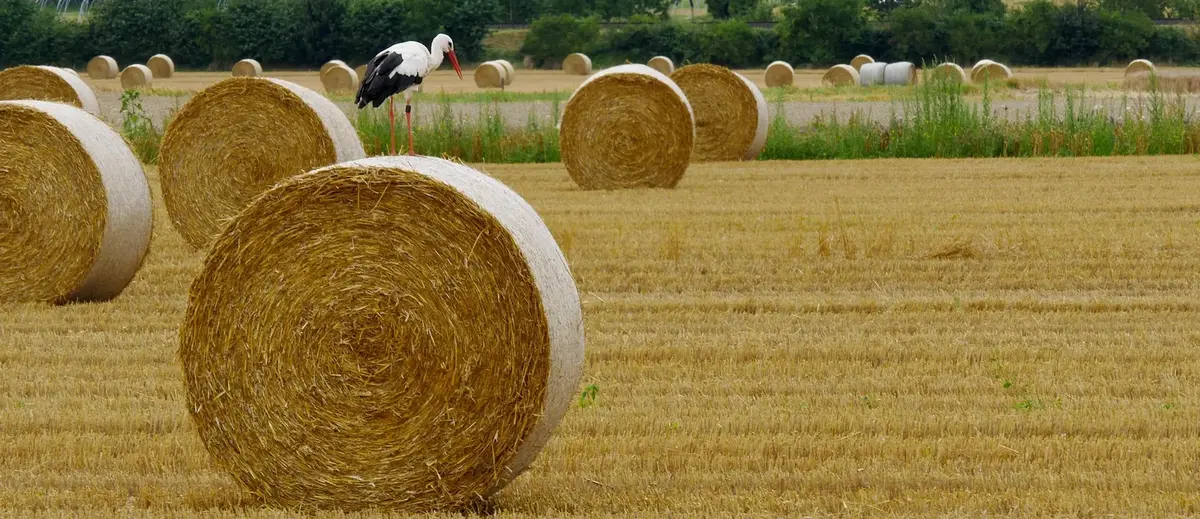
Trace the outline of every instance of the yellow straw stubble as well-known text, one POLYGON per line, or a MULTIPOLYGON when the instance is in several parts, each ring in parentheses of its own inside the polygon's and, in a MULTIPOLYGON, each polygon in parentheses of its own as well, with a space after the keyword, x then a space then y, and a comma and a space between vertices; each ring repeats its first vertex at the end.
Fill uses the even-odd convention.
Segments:
POLYGON ((358 509, 373 507, 406 512, 457 511, 494 493, 527 468, 549 438, 575 395, 584 361, 584 337, 578 292, 562 253, 539 215, 519 196, 498 181, 460 164, 431 157, 378 157, 333 166, 285 180, 252 202, 215 241, 191 290, 179 341, 189 412, 213 461, 252 493, 277 506, 358 509))
POLYGON ((237 214, 256 196, 281 180, 326 165, 364 157, 365 153, 355 130, 343 112, 324 96, 293 83, 271 78, 230 78, 217 83, 200 92, 182 107, 166 130, 161 148, 159 169, 165 204, 176 228, 190 245, 202 249, 220 232, 226 220, 237 214))
POLYGON ((650 187, 671 188, 677 184, 687 169, 695 140, 694 116, 687 98, 677 85, 666 76, 644 65, 629 64, 606 69, 584 81, 565 105, 560 130, 560 141, 564 165, 574 181, 583 189, 612 189, 650 187))
POLYGON ((0 250, 0 302, 63 302, 108 300, 120 294, 136 274, 149 247, 152 224, 151 193, 140 162, 117 133, 93 115, 67 104, 27 100, 0 102, 0 215, 0 234, 4 240, 0 250))
POLYGON ((692 156, 693 161, 725 161, 753 159, 766 143, 768 119, 766 100, 757 87, 744 77, 726 68, 709 64, 696 64, 683 67, 672 74, 671 78, 685 94, 695 113, 696 141, 692 156))
POLYGON ((20 66, 0 71, 0 100, 39 100, 69 104, 82 109, 94 115, 99 115, 99 105, 93 91, 81 78, 65 69, 47 66, 20 66))

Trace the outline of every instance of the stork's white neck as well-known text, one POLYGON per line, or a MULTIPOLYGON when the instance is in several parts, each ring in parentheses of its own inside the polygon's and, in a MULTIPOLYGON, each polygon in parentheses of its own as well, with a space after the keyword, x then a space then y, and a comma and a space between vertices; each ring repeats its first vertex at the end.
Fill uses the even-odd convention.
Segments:
POLYGON ((438 43, 435 41, 431 47, 430 59, 428 72, 432 72, 439 68, 444 59, 444 51, 438 43))

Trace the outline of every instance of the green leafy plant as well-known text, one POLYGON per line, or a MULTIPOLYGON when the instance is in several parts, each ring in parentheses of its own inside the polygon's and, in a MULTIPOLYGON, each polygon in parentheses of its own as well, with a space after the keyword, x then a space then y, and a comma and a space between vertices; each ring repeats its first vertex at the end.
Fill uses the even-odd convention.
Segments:
POLYGON ((162 135, 145 112, 141 99, 141 94, 136 90, 127 90, 122 94, 121 103, 121 112, 123 116, 122 133, 139 159, 145 164, 157 164, 162 135))
POLYGON ((591 384, 582 391, 579 401, 579 406, 582 408, 587 408, 594 404, 598 395, 599 389, 598 385, 594 384, 591 384))

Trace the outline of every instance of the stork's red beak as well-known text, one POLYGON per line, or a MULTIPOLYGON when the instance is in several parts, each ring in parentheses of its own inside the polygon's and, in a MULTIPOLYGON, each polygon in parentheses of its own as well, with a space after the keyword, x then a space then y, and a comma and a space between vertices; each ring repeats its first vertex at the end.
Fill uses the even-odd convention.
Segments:
POLYGON ((460 79, 463 79, 463 74, 457 59, 456 55, 453 50, 450 50, 448 55, 450 60, 453 67, 460 79))

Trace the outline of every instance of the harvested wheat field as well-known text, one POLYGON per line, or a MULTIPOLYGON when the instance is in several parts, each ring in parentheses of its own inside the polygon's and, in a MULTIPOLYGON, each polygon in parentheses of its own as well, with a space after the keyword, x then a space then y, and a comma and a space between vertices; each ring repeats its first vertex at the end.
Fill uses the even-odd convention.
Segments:
MULTIPOLYGON (((581 191, 560 165, 480 166, 513 187, 541 213, 568 257, 584 303, 588 355, 579 397, 532 468, 494 498, 492 510, 504 516, 925 516, 1174 515, 1200 512, 1200 327, 1200 161, 1193 157, 1120 159, 964 160, 694 164, 675 190, 581 191)), ((280 516, 240 492, 229 477, 211 467, 186 411, 177 335, 189 284, 201 265, 166 219, 156 173, 150 172, 157 210, 152 252, 132 285, 111 304, 4 306, 0 313, 0 515, 280 516)))

